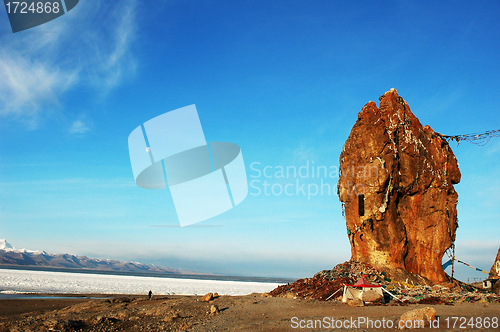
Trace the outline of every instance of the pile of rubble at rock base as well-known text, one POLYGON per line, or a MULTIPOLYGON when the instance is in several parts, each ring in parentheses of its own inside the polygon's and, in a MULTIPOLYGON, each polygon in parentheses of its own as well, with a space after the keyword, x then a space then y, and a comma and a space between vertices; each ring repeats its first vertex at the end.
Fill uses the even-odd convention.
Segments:
POLYGON ((390 304, 394 305, 419 303, 424 304, 452 304, 456 302, 463 302, 496 303, 500 302, 500 296, 474 287, 451 278, 446 287, 441 285, 418 284, 413 281, 407 282, 397 281, 390 278, 386 272, 382 272, 367 264, 355 261, 350 261, 337 265, 331 270, 326 270, 316 273, 314 277, 297 280, 293 283, 279 286, 268 294, 272 297, 281 297, 313 299, 325 301, 334 293, 338 291, 330 300, 337 300, 342 297, 344 284, 353 284, 363 276, 369 282, 381 285, 401 301, 390 298, 390 304))
POLYGON ((268 294, 269 295, 275 297, 303 298, 308 299, 326 300, 328 297, 344 285, 344 283, 351 283, 351 279, 347 278, 339 278, 333 281, 317 275, 312 278, 307 278, 298 280, 291 284, 283 285, 279 286, 268 294))

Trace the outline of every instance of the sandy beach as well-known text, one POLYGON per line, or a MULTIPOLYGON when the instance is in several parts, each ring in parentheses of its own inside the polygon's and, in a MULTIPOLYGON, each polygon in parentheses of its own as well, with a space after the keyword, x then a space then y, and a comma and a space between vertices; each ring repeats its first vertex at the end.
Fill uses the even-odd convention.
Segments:
POLYGON ((270 297, 256 293, 244 296, 220 296, 208 302, 202 301, 202 296, 158 296, 149 301, 146 296, 103 296, 99 299, 92 293, 92 299, 84 298, 80 295, 68 298, 0 299, 0 331, 280 331, 305 330, 317 331, 337 329, 335 325, 339 320, 343 325, 342 331, 361 331, 365 330, 394 331, 396 328, 388 328, 390 320, 395 327, 402 314, 413 309, 431 307, 436 310, 440 327, 417 329, 421 331, 498 331, 491 326, 492 318, 500 318, 500 303, 457 303, 453 305, 396 305, 392 304, 375 306, 353 307, 338 301, 321 301, 309 299, 301 299, 270 297), (487 317, 491 328, 478 327, 478 321, 484 322, 487 317), (366 326, 371 319, 373 326, 366 326), (462 328, 461 321, 468 322, 462 328), (454 317, 458 317, 453 328, 454 317))

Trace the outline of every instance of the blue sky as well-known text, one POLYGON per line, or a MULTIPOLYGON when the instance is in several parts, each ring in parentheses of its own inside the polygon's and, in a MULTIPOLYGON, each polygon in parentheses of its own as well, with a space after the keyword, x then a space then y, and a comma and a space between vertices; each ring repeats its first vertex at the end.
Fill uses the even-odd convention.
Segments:
MULTIPOLYGON (((500 128, 497 101, 500 71, 499 3, 495 1, 404 2, 264 1, 81 1, 70 13, 40 26, 13 35, 5 11, 0 10, 0 235, 17 247, 159 264, 203 272, 266 276, 307 277, 351 258, 340 202, 335 193, 312 196, 259 194, 251 186, 248 197, 236 208, 193 227, 180 228, 169 191, 147 190, 135 186, 128 153, 127 137, 134 128, 157 115, 195 103, 207 141, 234 142, 241 147, 249 181, 267 179, 254 177, 265 167, 311 165, 337 167, 341 149, 363 105, 395 87, 421 122, 444 134, 467 134, 500 128)), ((458 258, 488 271, 499 247, 500 137, 481 147, 469 143, 451 144, 461 167, 462 181, 455 187, 459 194, 459 226, 456 243, 458 258)), ((337 177, 299 179, 302 184, 320 184, 321 180, 335 187, 337 177)), ((459 278, 486 276, 466 267, 458 267, 459 278)), ((286 185, 298 179, 269 179, 270 184, 286 185)))

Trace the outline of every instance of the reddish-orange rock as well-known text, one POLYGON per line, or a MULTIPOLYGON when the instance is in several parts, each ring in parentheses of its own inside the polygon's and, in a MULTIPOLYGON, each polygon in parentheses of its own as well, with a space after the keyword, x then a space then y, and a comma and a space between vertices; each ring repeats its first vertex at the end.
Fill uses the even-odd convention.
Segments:
POLYGON ((500 246, 494 263, 491 268, 490 273, 494 275, 495 277, 499 278, 500 276, 500 246))
POLYGON ((214 298, 213 293, 209 292, 211 293, 208 293, 202 297, 202 301, 204 302, 208 302, 213 300, 214 298))
POLYGON ((380 108, 372 100, 363 107, 353 128, 343 148, 340 158, 340 175, 338 184, 339 198, 345 205, 345 213, 348 235, 351 245, 351 259, 368 263, 380 269, 393 270, 400 269, 423 276, 434 282, 442 282, 447 279, 441 264, 443 255, 455 240, 455 233, 458 226, 456 204, 459 197, 452 185, 459 182, 461 177, 456 158, 445 139, 428 126, 423 127, 404 101, 393 88, 380 97, 380 108))

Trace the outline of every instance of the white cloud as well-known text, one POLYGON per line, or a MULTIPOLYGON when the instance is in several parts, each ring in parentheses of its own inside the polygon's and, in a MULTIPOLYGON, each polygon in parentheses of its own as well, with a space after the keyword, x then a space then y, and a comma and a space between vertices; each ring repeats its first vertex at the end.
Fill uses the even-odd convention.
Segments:
POLYGON ((88 5, 88 9, 91 13, 100 12, 110 12, 106 15, 97 15, 91 19, 102 22, 98 25, 99 29, 88 27, 87 24, 95 25, 93 21, 82 23, 85 27, 85 33, 81 34, 77 37, 85 48, 84 52, 80 54, 80 60, 87 64, 85 69, 88 74, 85 78, 88 83, 97 87, 102 93, 102 88, 106 92, 120 83, 130 74, 134 74, 136 67, 136 62, 131 52, 132 43, 134 41, 137 28, 136 21, 136 10, 137 0, 127 0, 114 5, 109 2, 99 1, 97 5, 95 4, 88 5))
POLYGON ((37 61, 27 57, 2 54, 2 58, 0 61, 0 75, 3 79, 0 82, 0 116, 13 116, 16 118, 20 118, 26 122, 32 127, 36 127, 39 115, 42 110, 58 104, 58 96, 74 84, 77 78, 77 72, 66 71, 55 68, 50 64, 37 61))
POLYGON ((497 241, 473 240, 470 240, 466 241, 460 241, 460 245, 464 250, 468 251, 477 250, 482 251, 480 250, 487 251, 494 251, 498 250, 499 244, 497 241))
POLYGON ((82 134, 88 132, 90 129, 88 125, 82 121, 80 120, 75 120, 69 130, 69 133, 76 134, 82 134))
POLYGON ((314 161, 315 153, 314 155, 314 150, 311 146, 307 146, 303 143, 301 143, 300 146, 293 151, 293 155, 295 160, 300 162, 305 161, 314 161))
MULTIPOLYGON (((136 0, 113 2, 101 0, 89 2, 81 2, 69 13, 44 25, 16 34, 4 34, 0 36, 1 49, 0 54, 0 117, 15 118, 35 129, 41 118, 61 108, 61 96, 69 90, 80 85, 92 86, 102 95, 122 82, 126 76, 135 72, 136 65, 131 49, 137 27, 136 22, 136 0)), ((74 128, 84 130, 84 126, 74 128)))
POLYGON ((107 58, 107 62, 102 65, 101 69, 104 73, 106 85, 109 88, 113 87, 120 82, 124 74, 127 70, 131 71, 135 71, 136 66, 133 57, 130 56, 130 49, 131 43, 134 37, 136 27, 135 22, 135 4, 130 4, 129 6, 124 7, 123 12, 119 16, 117 25, 114 32, 115 38, 114 47, 111 49, 107 58))
POLYGON ((486 153, 489 155, 493 155, 498 154, 498 153, 500 150, 500 142, 496 141, 497 142, 489 142, 488 141, 489 145, 488 149, 486 153))

